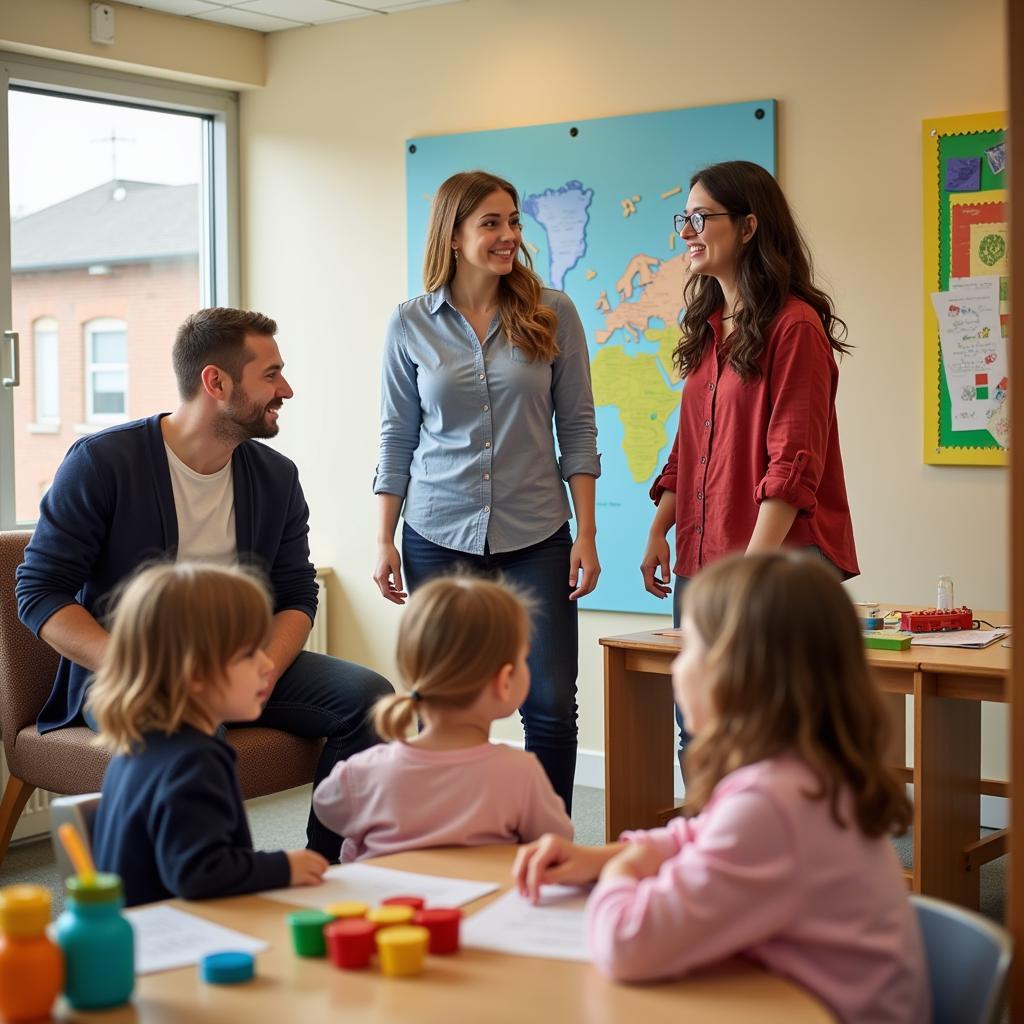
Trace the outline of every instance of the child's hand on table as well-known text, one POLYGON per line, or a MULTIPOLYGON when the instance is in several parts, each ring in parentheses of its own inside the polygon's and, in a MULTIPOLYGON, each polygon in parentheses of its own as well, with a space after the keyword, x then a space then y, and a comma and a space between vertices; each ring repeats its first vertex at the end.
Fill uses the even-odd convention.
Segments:
POLYGON ((511 872, 519 893, 534 903, 538 902, 541 885, 554 884, 574 885, 590 882, 597 878, 603 866, 622 849, 622 844, 612 844, 602 847, 581 847, 555 834, 547 834, 540 839, 519 849, 511 872))
POLYGON ((600 874, 600 881, 606 881, 616 878, 629 878, 639 880, 656 875, 667 857, 654 844, 647 842, 632 842, 605 864, 600 874))
POLYGON ((290 869, 290 887, 319 884, 328 866, 327 860, 320 854, 314 851, 305 849, 286 851, 290 869))

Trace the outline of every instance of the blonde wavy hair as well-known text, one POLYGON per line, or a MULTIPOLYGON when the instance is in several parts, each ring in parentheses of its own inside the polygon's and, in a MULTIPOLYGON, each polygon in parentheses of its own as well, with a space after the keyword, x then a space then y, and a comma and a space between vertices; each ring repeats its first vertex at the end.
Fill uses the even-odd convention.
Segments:
MULTIPOLYGON (((477 170, 457 173, 442 183, 433 199, 424 255, 423 279, 426 291, 431 292, 451 282, 455 275, 457 266, 452 247, 454 233, 488 196, 497 191, 505 191, 519 210, 518 193, 511 183, 485 171, 477 170)), ((553 361, 559 351, 556 338, 557 315, 553 309, 540 303, 543 282, 532 268, 532 259, 524 246, 520 244, 512 270, 499 280, 499 311, 502 327, 510 343, 531 360, 553 361)))
POLYGON ((464 708, 472 704, 503 666, 516 663, 522 646, 529 641, 532 602, 506 583, 463 574, 435 578, 414 592, 401 623, 397 647, 397 662, 402 682, 407 692, 379 698, 373 710, 373 726, 382 739, 389 741, 404 740, 415 725, 419 703, 464 708))
POLYGON ((715 721, 692 741, 686 750, 687 814, 702 810, 716 785, 728 774, 744 766, 791 751, 801 758, 817 779, 817 787, 805 795, 811 800, 827 799, 833 820, 841 827, 847 826, 839 807, 847 792, 856 826, 868 837, 903 833, 913 820, 904 785, 884 763, 891 731, 882 699, 868 669, 857 615, 836 574, 819 561, 793 551, 727 558, 697 575, 684 593, 683 614, 689 617, 707 648, 706 662, 715 721))
POLYGON ((240 652, 264 645, 270 631, 273 608, 263 584, 246 570, 202 564, 157 564, 139 571, 124 587, 114 609, 110 641, 87 696, 87 707, 100 727, 95 743, 118 754, 137 750, 146 732, 174 733, 188 719, 203 714, 188 684, 197 679, 216 686, 223 678, 227 665, 240 652))

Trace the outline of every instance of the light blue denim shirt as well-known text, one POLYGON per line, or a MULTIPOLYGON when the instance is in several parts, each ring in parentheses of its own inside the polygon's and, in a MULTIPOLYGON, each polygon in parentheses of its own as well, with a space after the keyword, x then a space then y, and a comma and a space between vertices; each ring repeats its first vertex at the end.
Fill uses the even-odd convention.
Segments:
POLYGON ((399 305, 388 323, 382 369, 380 449, 373 491, 404 496, 404 520, 426 539, 448 548, 475 554, 515 551, 547 539, 571 517, 564 481, 576 474, 601 475, 589 363, 584 330, 572 301, 563 293, 545 288, 540 301, 557 312, 559 355, 552 361, 529 361, 508 341, 496 314, 482 346, 471 326, 452 304, 447 286, 399 305), (555 432, 560 456, 556 457, 555 432))

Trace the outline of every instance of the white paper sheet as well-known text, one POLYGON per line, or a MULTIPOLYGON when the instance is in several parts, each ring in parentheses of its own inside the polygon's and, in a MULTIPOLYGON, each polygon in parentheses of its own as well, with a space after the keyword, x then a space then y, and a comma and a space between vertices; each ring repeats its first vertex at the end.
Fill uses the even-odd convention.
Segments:
POLYGON ((500 886, 496 884, 420 874, 358 863, 330 867, 325 874, 323 883, 316 886, 280 889, 261 893, 263 897, 294 905, 317 908, 336 902, 354 900, 374 905, 387 898, 399 895, 414 895, 424 898, 428 906, 458 907, 497 890, 500 886))
POLYGON ((587 962, 591 961, 585 944, 584 911, 587 893, 578 887, 547 886, 541 890, 541 902, 535 906, 513 889, 463 922, 461 939, 463 946, 481 948, 516 955, 587 962))
POLYGON ((1001 334, 1000 316, 999 276, 950 278, 948 291, 932 293, 932 299, 939 325, 942 362, 949 392, 951 411, 951 429, 955 431, 989 429, 989 418, 997 412, 1006 394, 1007 367, 1005 338, 1001 334))
POLYGON ((147 974, 199 963, 202 958, 211 953, 233 951, 255 954, 269 949, 267 942, 212 923, 195 915, 167 906, 129 909, 123 913, 133 926, 135 939, 135 974, 147 974))
POLYGON ((970 648, 984 648, 1008 635, 1009 629, 995 629, 993 630, 961 630, 920 634, 915 634, 911 642, 912 646, 957 647, 970 648))

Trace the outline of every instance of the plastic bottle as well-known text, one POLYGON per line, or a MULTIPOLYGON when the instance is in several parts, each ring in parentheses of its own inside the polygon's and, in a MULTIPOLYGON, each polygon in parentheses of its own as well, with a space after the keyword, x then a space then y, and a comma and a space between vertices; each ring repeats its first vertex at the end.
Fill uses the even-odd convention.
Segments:
POLYGON ((77 876, 67 877, 66 884, 67 907, 56 923, 56 938, 65 955, 65 996, 73 1008, 85 1010, 118 1006, 128 1001, 134 988, 134 939, 132 926, 121 913, 123 896, 121 880, 117 875, 98 873, 87 883, 77 876))
POLYGON ((48 1017, 52 1006, 63 986, 64 966, 61 951, 46 935, 45 929, 50 919, 50 894, 45 888, 32 885, 15 885, 0 890, 0 1020, 11 1022, 32 1020, 48 1017))
POLYGON ((940 576, 938 580, 937 591, 936 608, 940 610, 947 611, 952 610, 953 606, 953 579, 949 576, 940 576))

